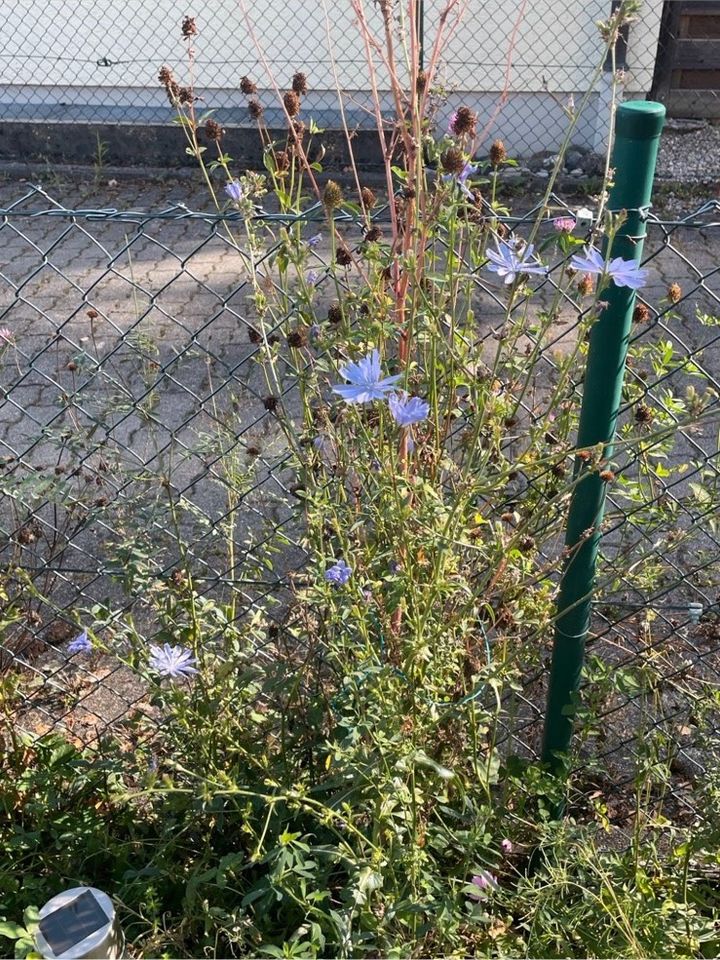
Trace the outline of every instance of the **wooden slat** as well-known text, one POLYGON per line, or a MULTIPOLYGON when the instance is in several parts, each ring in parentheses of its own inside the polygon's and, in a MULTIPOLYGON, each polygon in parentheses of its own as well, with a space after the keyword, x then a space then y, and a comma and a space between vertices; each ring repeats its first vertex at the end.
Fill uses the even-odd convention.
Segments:
POLYGON ((666 103, 668 115, 672 117, 679 117, 708 118, 713 119, 720 118, 720 92, 713 90, 673 90, 667 95, 666 103))
POLYGON ((715 0, 685 0, 669 0, 673 5, 679 8, 683 16, 687 15, 704 17, 717 15, 720 11, 720 3, 715 0))
POLYGON ((689 39, 678 39, 676 45, 673 60, 673 69, 688 69, 695 70, 720 68, 720 40, 705 39, 701 40, 689 39))
POLYGON ((720 10, 715 14, 704 16, 694 16, 690 18, 687 26, 686 35, 688 38, 701 39, 705 38, 710 39, 720 39, 720 10))

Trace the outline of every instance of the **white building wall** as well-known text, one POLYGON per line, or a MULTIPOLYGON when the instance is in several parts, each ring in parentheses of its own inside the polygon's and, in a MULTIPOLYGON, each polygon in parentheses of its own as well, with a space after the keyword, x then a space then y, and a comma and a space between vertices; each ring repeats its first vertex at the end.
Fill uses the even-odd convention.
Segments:
MULTIPOLYGON (((244 101, 237 89, 240 76, 250 74, 261 88, 269 86, 265 64, 283 88, 297 69, 306 71, 313 92, 306 102, 306 111, 336 110, 338 83, 355 120, 362 122, 368 103, 365 52, 349 0, 92 0, 21 0, 4 6, 4 47, 0 55, 0 105, 17 104, 17 115, 57 120, 79 115, 66 113, 73 105, 91 116, 93 107, 115 108, 118 120, 167 118, 164 96, 156 81, 158 67, 168 63, 182 79, 188 70, 179 25, 185 13, 195 15, 201 32, 196 42, 195 84, 204 94, 208 107, 243 107, 244 101), (243 5, 248 9, 256 44, 243 13, 243 5)), ((449 95, 448 111, 461 100, 475 106, 490 136, 503 135, 513 149, 525 151, 553 145, 564 124, 561 104, 573 93, 576 101, 588 87, 602 52, 595 21, 608 16, 610 0, 466 0, 463 19, 446 45, 439 71, 449 95), (499 92, 506 90, 507 101, 502 107, 499 92)), ((651 84, 663 0, 645 0, 641 21, 630 29, 627 90, 630 96, 644 96, 651 84)), ((431 50, 444 0, 425 0, 426 50, 431 50)), ((381 35, 381 16, 375 0, 363 0, 371 25, 381 35)), ((589 136, 594 121, 589 117, 579 128, 589 136)), ((381 65, 377 73, 381 87, 388 84, 381 65)), ((272 96, 264 91, 262 98, 269 105, 272 96)))

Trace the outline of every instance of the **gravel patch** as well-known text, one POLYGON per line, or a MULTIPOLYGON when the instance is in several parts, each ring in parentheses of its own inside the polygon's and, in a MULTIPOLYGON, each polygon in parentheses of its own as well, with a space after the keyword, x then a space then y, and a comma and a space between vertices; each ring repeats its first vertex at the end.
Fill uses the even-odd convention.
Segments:
POLYGON ((658 159, 657 176, 658 180, 668 180, 687 183, 713 183, 720 180, 720 126, 713 126, 706 124, 699 129, 692 129, 688 132, 681 132, 673 127, 673 121, 668 121, 671 125, 662 137, 658 159))

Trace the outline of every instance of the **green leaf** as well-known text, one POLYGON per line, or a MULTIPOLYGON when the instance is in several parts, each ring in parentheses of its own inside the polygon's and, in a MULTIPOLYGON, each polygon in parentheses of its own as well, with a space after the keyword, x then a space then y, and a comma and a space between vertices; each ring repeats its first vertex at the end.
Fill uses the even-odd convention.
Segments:
POLYGON ((9 939, 16 940, 27 935, 27 929, 19 924, 8 921, 5 921, 0 923, 0 936, 3 936, 9 939))

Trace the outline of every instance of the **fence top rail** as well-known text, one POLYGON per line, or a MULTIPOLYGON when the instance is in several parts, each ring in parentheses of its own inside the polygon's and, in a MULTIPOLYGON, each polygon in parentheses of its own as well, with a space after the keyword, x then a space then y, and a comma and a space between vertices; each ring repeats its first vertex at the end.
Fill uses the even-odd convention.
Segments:
MULTIPOLYGON (((198 220, 209 224, 241 221, 246 218, 243 212, 231 209, 207 211, 193 210, 184 203, 178 203, 156 210, 125 210, 114 207, 92 208, 68 208, 57 201, 40 185, 34 185, 20 198, 6 207, 0 207, 0 218, 6 220, 17 218, 29 219, 45 217, 72 218, 90 221, 110 221, 139 224, 155 220, 175 221, 198 220), (39 209, 27 206, 28 201, 38 197, 45 199, 52 207, 39 209)), ((720 227, 720 199, 708 199, 684 216, 666 219, 647 209, 646 223, 665 229, 674 229, 679 227, 708 229, 720 227), (717 213, 718 219, 705 219, 717 213)), ((276 213, 257 208, 252 219, 257 222, 290 224, 301 222, 325 222, 325 213, 322 202, 316 201, 301 213, 276 213)), ((543 207, 539 202, 523 213, 518 215, 500 215, 491 209, 490 204, 483 198, 483 205, 496 221, 513 227, 536 220, 543 207)), ((546 207, 554 209, 539 218, 544 223, 550 224, 559 216, 573 216, 577 213, 562 196, 552 194, 546 207)), ((354 223, 356 218, 351 211, 338 211, 333 218, 337 223, 354 223)))

